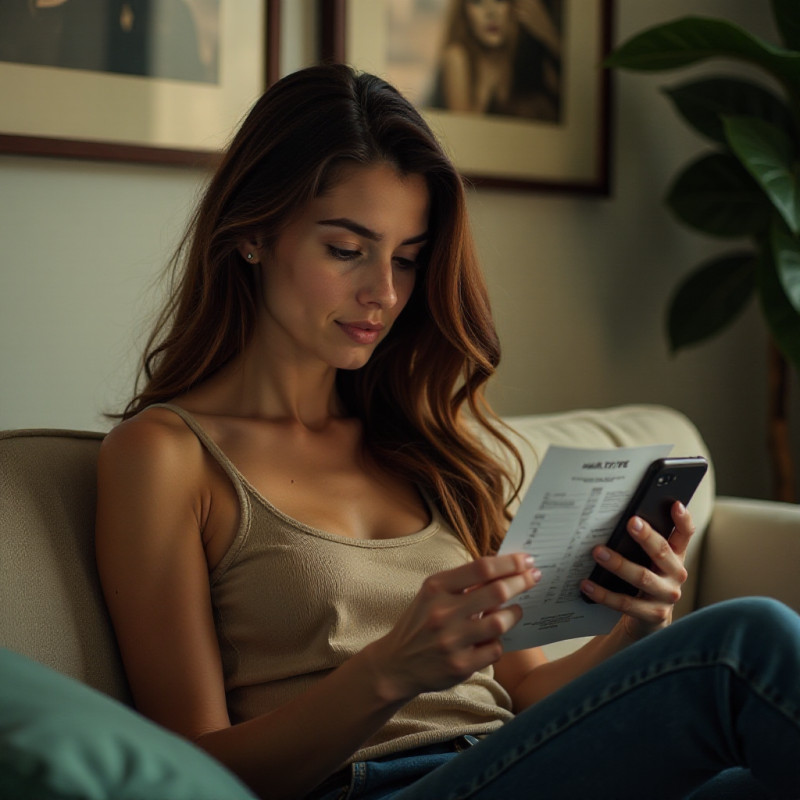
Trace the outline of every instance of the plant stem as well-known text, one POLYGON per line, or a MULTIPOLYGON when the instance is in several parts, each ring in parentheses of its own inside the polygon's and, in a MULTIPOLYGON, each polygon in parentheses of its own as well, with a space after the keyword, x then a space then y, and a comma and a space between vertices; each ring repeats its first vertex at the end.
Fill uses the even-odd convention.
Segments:
POLYGON ((787 502, 795 502, 794 475, 793 459, 789 439, 788 404, 789 388, 789 372, 787 360, 771 338, 768 345, 768 395, 767 444, 772 464, 773 494, 774 499, 787 502))

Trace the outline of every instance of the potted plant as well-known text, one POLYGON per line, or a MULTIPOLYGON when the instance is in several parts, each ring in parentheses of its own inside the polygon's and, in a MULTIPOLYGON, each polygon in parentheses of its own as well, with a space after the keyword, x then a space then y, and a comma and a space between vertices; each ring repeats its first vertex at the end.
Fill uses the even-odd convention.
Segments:
POLYGON ((734 59, 756 67, 761 79, 753 80, 725 75, 698 78, 664 90, 683 120, 713 145, 679 172, 666 195, 666 204, 681 222, 712 236, 748 240, 748 244, 696 266, 678 286, 668 305, 668 339, 673 352, 715 336, 736 318, 753 297, 757 297, 770 335, 768 437, 776 498, 794 500, 793 466, 788 439, 788 364, 800 370, 800 0, 771 0, 772 11, 782 44, 768 43, 727 20, 690 16, 651 28, 622 43, 605 62, 609 67, 641 71, 670 70, 714 58, 734 59))

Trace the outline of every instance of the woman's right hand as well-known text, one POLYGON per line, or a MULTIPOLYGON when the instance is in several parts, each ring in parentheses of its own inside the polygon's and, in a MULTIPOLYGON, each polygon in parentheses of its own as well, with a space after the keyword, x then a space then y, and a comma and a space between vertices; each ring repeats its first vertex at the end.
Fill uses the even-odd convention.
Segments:
POLYGON ((475 672, 497 661, 504 652, 500 638, 519 621, 523 611, 518 605, 503 606, 514 597, 531 588, 541 577, 532 559, 522 554, 482 557, 462 566, 427 577, 412 603, 389 633, 366 648, 364 652, 374 670, 380 694, 389 702, 404 702, 423 692, 441 690, 462 682, 475 672))

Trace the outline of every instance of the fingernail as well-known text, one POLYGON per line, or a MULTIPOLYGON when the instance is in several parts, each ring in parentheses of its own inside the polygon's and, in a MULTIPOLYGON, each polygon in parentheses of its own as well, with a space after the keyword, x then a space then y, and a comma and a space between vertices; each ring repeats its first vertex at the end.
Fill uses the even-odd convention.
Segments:
POLYGON ((526 555, 525 558, 525 564, 527 568, 531 568, 534 564, 535 562, 534 557, 530 555, 526 555))
POLYGON ((682 516, 686 513, 686 509, 683 503, 679 502, 677 504, 677 513, 682 516))
POLYGON ((631 521, 630 528, 631 532, 636 533, 640 533, 643 528, 643 523, 641 519, 637 517, 633 517, 631 521))
POLYGON ((595 556, 597 560, 605 562, 609 561, 611 556, 610 552, 604 548, 598 548, 595 552, 595 556))
POLYGON ((589 595, 593 594, 595 590, 595 586, 591 583, 587 581, 584 581, 581 586, 582 591, 589 595))
POLYGON ((532 579, 533 577, 534 582, 538 582, 541 579, 542 575, 541 571, 537 569, 535 569, 531 571, 532 579))

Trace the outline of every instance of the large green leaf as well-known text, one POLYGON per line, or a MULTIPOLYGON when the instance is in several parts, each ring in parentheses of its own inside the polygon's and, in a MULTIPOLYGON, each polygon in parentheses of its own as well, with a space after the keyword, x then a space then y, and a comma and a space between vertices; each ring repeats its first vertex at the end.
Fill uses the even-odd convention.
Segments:
POLYGON ((794 121, 784 101, 771 91, 756 83, 738 78, 712 77, 691 81, 663 90, 686 121, 700 133, 715 142, 728 146, 722 122, 722 116, 750 116, 766 120, 788 131, 795 131, 794 121))
POLYGON ((800 50, 800 3, 796 0, 772 0, 773 17, 780 32, 783 41, 786 47, 795 50, 800 50))
POLYGON ((774 218, 770 233, 770 244, 773 260, 780 283, 789 301, 795 309, 796 313, 800 314, 800 238, 793 236, 780 218, 774 218))
POLYGON ((739 237, 762 234, 767 231, 773 211, 771 203, 755 181, 734 156, 721 153, 712 153, 701 157, 688 165, 676 178, 667 194, 666 203, 680 220, 699 230, 719 237, 739 237))
POLYGON ((800 183, 795 155, 795 145, 783 130, 763 120, 747 117, 727 117, 722 120, 729 146, 753 177, 758 182, 794 234, 800 233, 800 183))
POLYGON ((757 277, 760 303, 764 317, 775 341, 779 348, 796 369, 800 370, 800 316, 788 298, 781 284, 773 258, 769 249, 765 247, 758 262, 757 277))
POLYGON ((681 67, 714 57, 726 57, 743 60, 756 64, 796 86, 800 86, 800 52, 775 46, 759 39, 738 26, 725 20, 702 17, 686 17, 645 30, 628 40, 615 50, 606 60, 606 66, 642 71, 656 71, 681 67))
POLYGON ((702 264, 680 284, 669 306, 667 322, 669 343, 673 352, 711 337, 731 323, 741 312, 754 292, 757 258, 753 252, 742 252, 718 257, 702 264))

